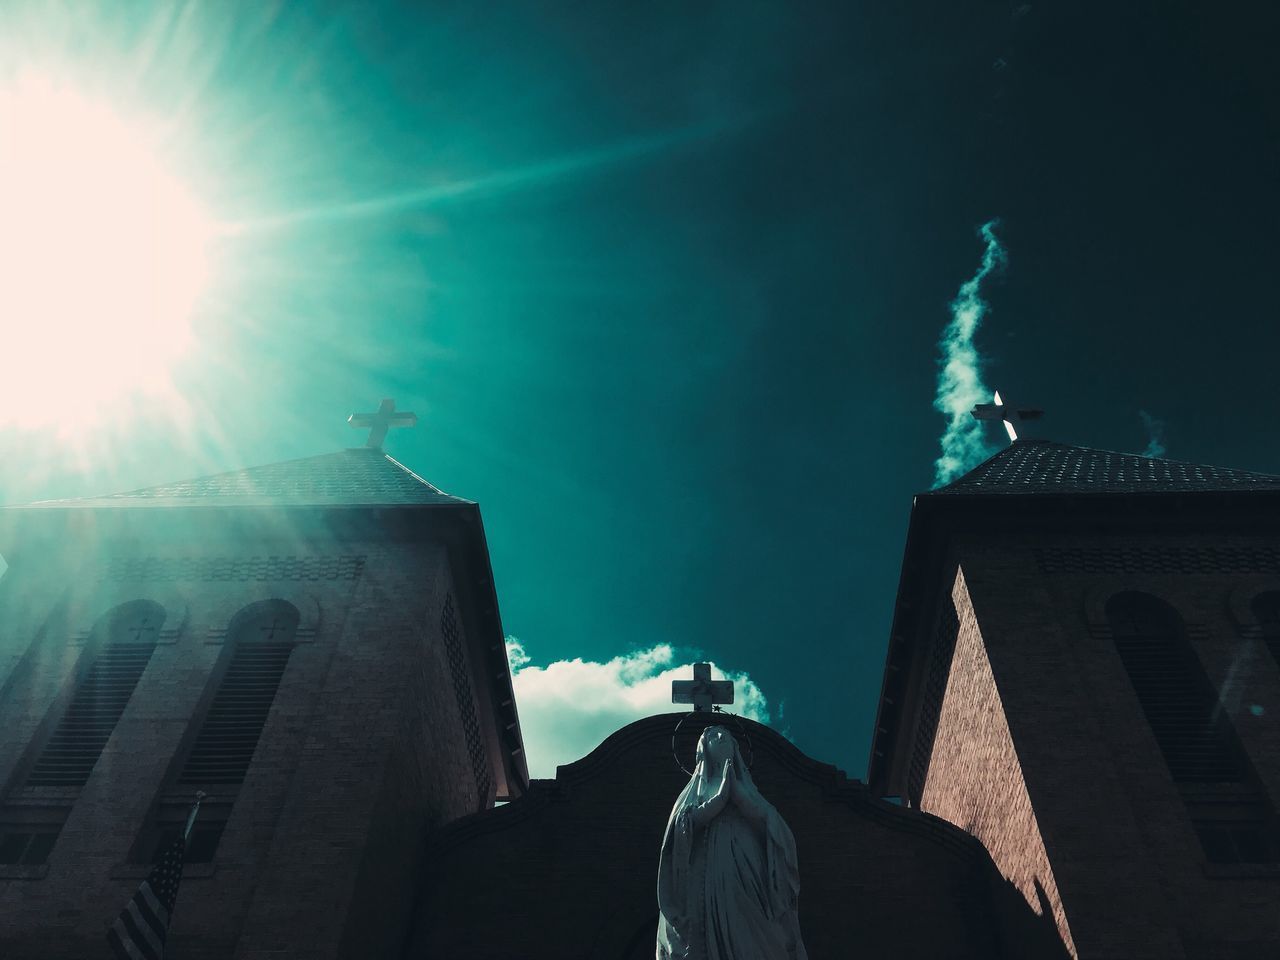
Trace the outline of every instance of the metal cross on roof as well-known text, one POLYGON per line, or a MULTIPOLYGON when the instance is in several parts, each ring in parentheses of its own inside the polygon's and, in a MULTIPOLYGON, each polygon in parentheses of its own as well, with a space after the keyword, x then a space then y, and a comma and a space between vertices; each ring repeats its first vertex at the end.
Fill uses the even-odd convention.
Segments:
POLYGON ((381 449, 390 427, 411 427, 417 424, 417 416, 413 412, 395 412, 395 400, 387 398, 382 400, 379 408, 375 413, 353 414, 348 418, 348 423, 353 427, 371 430, 366 444, 368 448, 381 449))
POLYGON ((710 664, 703 662, 693 664, 694 680, 677 680, 672 682, 672 703, 693 703, 695 712, 708 710, 715 704, 734 703, 734 690, 732 681, 726 680, 712 681, 710 675, 710 664))
POLYGON ((981 420, 997 420, 1002 421, 1010 440, 1015 442, 1019 437, 1015 425, 1028 421, 1037 420, 1043 417, 1045 411, 1035 408, 1017 408, 1003 401, 998 390, 994 394, 994 403, 975 405, 971 413, 974 418, 981 420))

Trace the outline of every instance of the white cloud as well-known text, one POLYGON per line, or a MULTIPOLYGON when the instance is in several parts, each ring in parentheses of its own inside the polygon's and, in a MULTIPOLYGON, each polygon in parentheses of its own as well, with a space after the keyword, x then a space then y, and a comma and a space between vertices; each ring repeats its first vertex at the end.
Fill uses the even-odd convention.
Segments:
MULTIPOLYGON (((661 644, 604 662, 577 659, 556 661, 545 666, 534 665, 520 640, 508 636, 507 645, 522 733, 532 778, 551 778, 557 766, 582 758, 618 728, 644 717, 686 708, 671 704, 671 680, 692 678, 692 663, 677 663, 673 647, 661 644)), ((713 665, 712 678, 734 680, 736 701, 728 709, 737 714, 766 723, 770 720, 766 698, 756 683, 744 673, 723 673, 713 665)))
POLYGON ((971 469, 995 451, 986 441, 984 424, 970 416, 974 405, 991 401, 992 394, 982 381, 981 359, 974 344, 974 336, 989 307, 980 295, 981 284, 990 274, 1005 266, 1007 256, 994 231, 998 221, 993 220, 981 225, 980 234, 985 243, 982 261, 976 273, 961 285, 957 295, 950 305, 952 316, 938 343, 942 351, 934 407, 948 418, 941 441, 942 454, 935 462, 935 487, 942 486, 971 469))

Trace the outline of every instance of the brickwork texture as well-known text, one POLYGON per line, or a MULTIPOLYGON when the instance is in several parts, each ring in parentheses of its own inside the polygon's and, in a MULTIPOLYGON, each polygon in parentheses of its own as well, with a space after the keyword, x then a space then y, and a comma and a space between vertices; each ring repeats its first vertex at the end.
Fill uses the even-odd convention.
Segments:
POLYGON ((1082 958, 1252 958, 1280 951, 1280 864, 1209 864, 1105 623, 1105 599, 1123 590, 1150 593, 1176 608, 1194 655, 1220 697, 1220 708, 1238 736, 1273 807, 1280 795, 1280 669, 1250 623, 1248 596, 1280 585, 1276 572, 1241 569, 1238 557, 1269 557, 1277 545, 1272 539, 1219 535, 1044 535, 970 537, 957 545, 956 601, 965 620, 935 746, 925 807, 980 836, 1005 874, 1022 889, 1033 875, 1045 887, 1082 958))
POLYGON ((490 802, 479 795, 440 630, 441 612, 453 585, 448 553, 442 546, 378 538, 338 542, 317 529, 288 538, 219 540, 216 529, 198 544, 150 543, 138 538, 18 556, 0 586, 0 787, 12 798, 35 748, 56 716, 91 631, 93 617, 126 599, 153 599, 174 613, 100 759, 77 797, 46 865, 0 867, 0 955, 7 960, 105 957, 107 927, 133 894, 148 867, 130 862, 130 852, 209 697, 231 618, 249 603, 276 597, 301 608, 304 621, 244 783, 240 786, 213 865, 188 865, 171 927, 169 952, 189 960, 398 956, 404 943, 423 846, 429 831, 490 802), (237 558, 282 580, 217 575, 237 558), (293 561, 256 563, 254 558, 293 557, 293 561))

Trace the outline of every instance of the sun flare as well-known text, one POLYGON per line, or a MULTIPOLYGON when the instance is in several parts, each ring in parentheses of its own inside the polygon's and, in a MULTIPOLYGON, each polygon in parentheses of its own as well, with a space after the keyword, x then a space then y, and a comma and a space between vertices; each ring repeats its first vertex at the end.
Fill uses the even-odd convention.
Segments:
POLYGON ((55 423, 63 429, 91 421, 113 401, 163 393, 168 387, 172 365, 190 344, 190 317, 208 277, 207 247, 211 228, 199 204, 160 159, 157 139, 148 127, 116 111, 110 104, 39 78, 25 78, 0 92, 0 405, 4 418, 26 428, 55 423))

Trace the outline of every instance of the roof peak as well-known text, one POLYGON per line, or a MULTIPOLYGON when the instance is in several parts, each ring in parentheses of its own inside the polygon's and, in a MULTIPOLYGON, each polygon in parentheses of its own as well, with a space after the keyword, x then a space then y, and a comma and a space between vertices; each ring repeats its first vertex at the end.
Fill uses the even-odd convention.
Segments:
POLYGON ((1254 472, 1078 446, 1041 439, 1019 439, 946 486, 931 491, 931 495, 1201 492, 1280 489, 1280 477, 1254 472))

